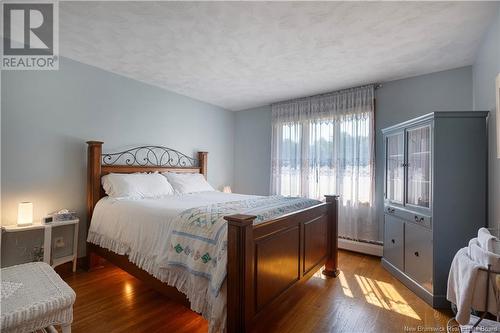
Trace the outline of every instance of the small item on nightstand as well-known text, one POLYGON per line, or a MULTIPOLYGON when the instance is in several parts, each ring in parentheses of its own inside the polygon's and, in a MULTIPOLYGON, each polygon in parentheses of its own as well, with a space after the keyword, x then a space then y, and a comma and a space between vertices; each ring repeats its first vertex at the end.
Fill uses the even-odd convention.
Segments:
POLYGON ((67 210, 68 209, 63 209, 61 210, 53 213, 43 219, 44 223, 48 223, 62 221, 69 221, 77 219, 77 217, 76 212, 67 210))

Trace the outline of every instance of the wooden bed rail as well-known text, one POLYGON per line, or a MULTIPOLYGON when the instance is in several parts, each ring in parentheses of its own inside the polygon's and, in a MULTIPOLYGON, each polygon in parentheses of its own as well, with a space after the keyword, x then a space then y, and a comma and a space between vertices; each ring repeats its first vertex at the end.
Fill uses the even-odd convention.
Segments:
POLYGON ((260 314, 267 312, 280 298, 297 284, 307 279, 324 265, 323 275, 334 277, 338 276, 338 227, 337 223, 338 205, 338 196, 328 195, 325 203, 254 226, 253 222, 257 216, 239 214, 224 217, 228 222, 227 312, 227 333, 241 333, 250 331, 260 314))

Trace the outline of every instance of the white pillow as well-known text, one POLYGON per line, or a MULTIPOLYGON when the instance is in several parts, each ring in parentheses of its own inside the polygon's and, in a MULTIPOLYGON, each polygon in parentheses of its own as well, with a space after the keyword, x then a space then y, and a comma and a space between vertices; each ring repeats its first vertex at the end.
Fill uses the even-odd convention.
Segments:
POLYGON ((199 192, 210 191, 215 191, 215 189, 207 182, 202 174, 198 173, 179 173, 167 172, 162 174, 168 179, 168 181, 174 189, 178 194, 182 194, 199 192))
POLYGON ((107 195, 114 198, 152 198, 165 196, 174 194, 174 190, 165 177, 158 173, 138 173, 128 174, 110 173, 102 178, 102 185, 107 195))

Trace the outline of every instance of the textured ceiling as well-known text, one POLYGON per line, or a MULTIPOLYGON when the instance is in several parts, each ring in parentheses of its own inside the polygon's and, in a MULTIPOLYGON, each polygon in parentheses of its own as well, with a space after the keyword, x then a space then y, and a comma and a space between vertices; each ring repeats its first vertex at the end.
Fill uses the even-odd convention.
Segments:
POLYGON ((241 110, 287 99, 315 94, 372 82, 380 82, 443 70, 472 64, 479 44, 495 14, 498 3, 462 2, 268 2, 60 2, 60 51, 61 55, 232 110, 241 110))

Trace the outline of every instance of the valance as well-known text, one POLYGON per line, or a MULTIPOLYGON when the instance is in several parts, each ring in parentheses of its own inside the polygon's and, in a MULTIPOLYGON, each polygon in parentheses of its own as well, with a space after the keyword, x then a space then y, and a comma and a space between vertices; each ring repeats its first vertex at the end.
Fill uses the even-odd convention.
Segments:
POLYGON ((367 115, 374 110, 374 84, 365 86, 347 89, 326 94, 319 95, 288 101, 272 104, 272 117, 273 123, 283 123, 310 120, 316 120, 327 119, 330 121, 347 117, 357 119, 363 119, 369 116, 367 115))

